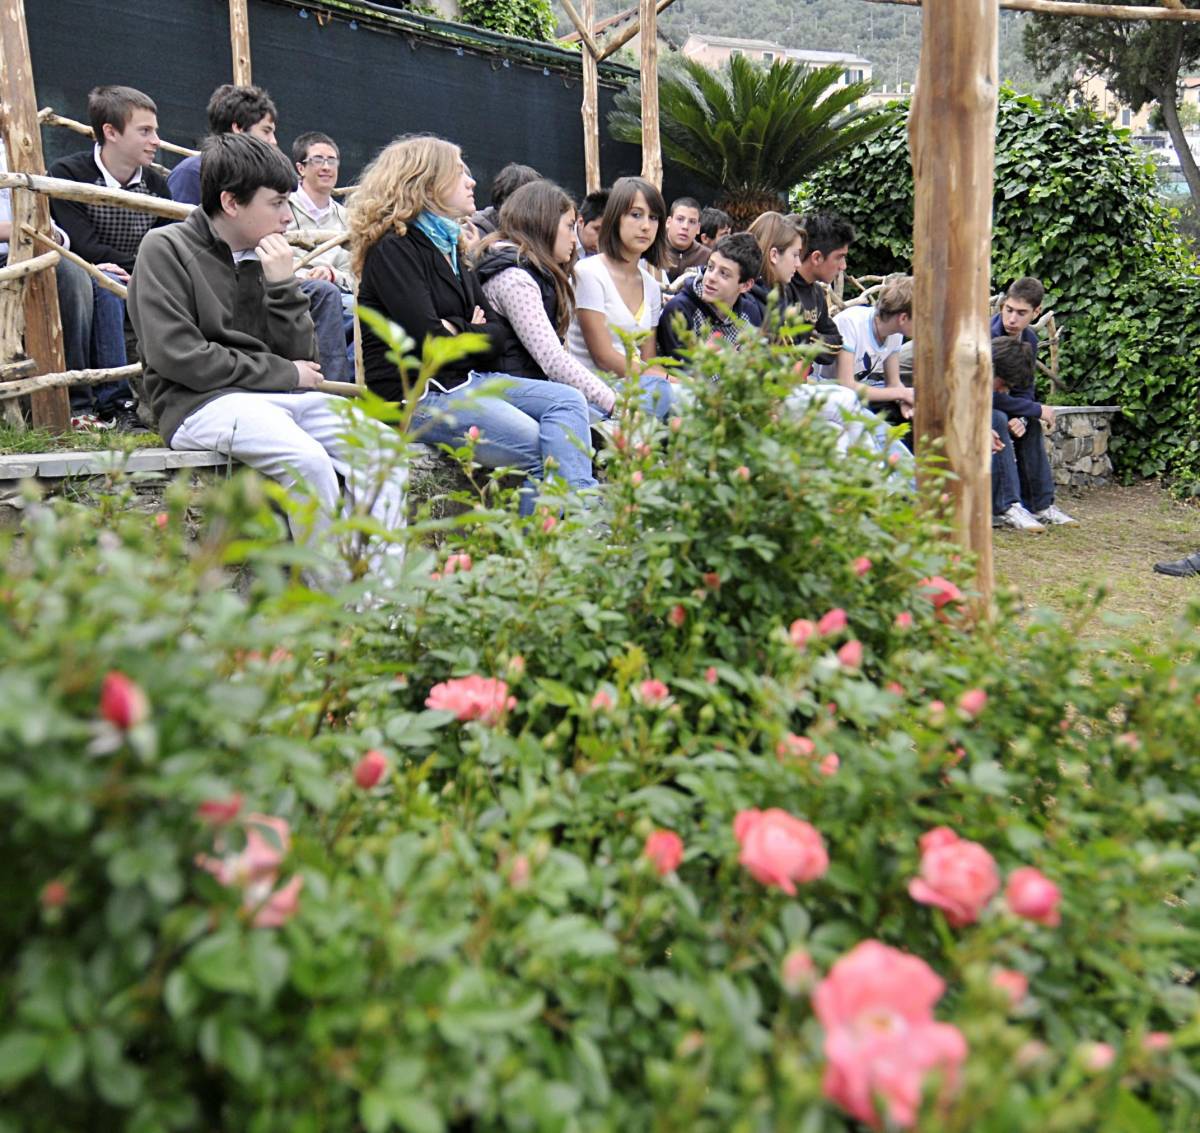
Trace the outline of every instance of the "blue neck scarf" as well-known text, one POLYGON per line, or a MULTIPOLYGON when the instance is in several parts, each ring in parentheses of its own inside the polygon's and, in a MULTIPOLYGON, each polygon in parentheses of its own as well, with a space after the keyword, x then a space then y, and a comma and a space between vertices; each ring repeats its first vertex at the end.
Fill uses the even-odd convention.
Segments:
POLYGON ((448 256, 455 274, 459 276, 458 251, 458 243, 462 226, 457 222, 426 210, 421 212, 414 222, 416 227, 428 237, 439 251, 448 256))

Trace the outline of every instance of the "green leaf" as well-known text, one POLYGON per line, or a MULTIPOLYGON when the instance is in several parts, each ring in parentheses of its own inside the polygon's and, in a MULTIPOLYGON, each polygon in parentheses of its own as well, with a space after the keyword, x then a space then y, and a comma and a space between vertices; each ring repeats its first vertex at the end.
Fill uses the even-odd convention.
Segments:
POLYGON ((241 938, 235 930, 227 929, 215 935, 203 939, 191 949, 185 962, 186 969, 201 984, 214 990, 228 992, 250 993, 254 991, 254 979, 241 938))
POLYGON ((256 1036, 243 1026, 223 1020, 219 1023, 218 1050, 220 1061, 236 1079, 247 1085, 253 1084, 262 1069, 262 1047, 256 1036))
POLYGON ((48 1078, 57 1087, 61 1089, 74 1085, 82 1074, 86 1060, 85 1046, 79 1036, 73 1033, 65 1033, 52 1040, 47 1048, 45 1060, 45 1067, 48 1078))
POLYGON ((32 1032, 13 1032, 0 1039, 0 1089, 6 1089, 17 1084, 37 1071, 41 1066, 46 1053, 47 1045, 45 1036, 32 1032))

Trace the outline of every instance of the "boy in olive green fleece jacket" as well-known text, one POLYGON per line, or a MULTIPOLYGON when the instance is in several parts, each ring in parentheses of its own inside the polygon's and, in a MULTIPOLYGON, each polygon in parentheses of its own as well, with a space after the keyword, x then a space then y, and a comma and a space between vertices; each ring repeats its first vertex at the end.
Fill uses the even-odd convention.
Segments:
POLYGON ((251 135, 225 134, 205 141, 201 171, 201 206, 182 223, 151 231, 143 241, 129 286, 128 308, 144 356, 144 385, 165 441, 175 450, 217 450, 289 486, 304 483, 320 504, 314 526, 299 531, 290 517, 297 540, 318 542, 341 505, 340 476, 350 493, 371 499, 371 515, 390 531, 404 525, 404 473, 390 468, 386 456, 397 448, 393 433, 379 425, 370 470, 351 466, 345 419, 330 406, 334 398, 317 390, 321 377, 308 302, 295 280, 291 248, 282 235, 290 219, 288 199, 296 178, 282 153, 251 135))

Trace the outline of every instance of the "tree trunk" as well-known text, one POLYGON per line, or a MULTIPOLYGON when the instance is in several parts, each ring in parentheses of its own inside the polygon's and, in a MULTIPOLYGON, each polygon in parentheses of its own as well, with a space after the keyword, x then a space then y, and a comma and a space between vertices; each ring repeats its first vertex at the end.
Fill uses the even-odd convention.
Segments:
POLYGON ((1188 186, 1194 208, 1200 215, 1200 171, 1190 149, 1179 117, 1177 101, 1179 76, 1182 58, 1184 27, 1180 24, 1171 29, 1174 41, 1171 47, 1161 86, 1156 93, 1168 133, 1179 158, 1181 168, 1188 186))
POLYGON ((918 82, 909 125, 915 189, 914 228, 914 373, 916 381, 915 435, 924 452, 942 440, 954 510, 953 531, 963 550, 974 556, 983 617, 989 611, 993 580, 991 537, 991 360, 988 316, 998 58, 998 0, 925 0, 918 82))

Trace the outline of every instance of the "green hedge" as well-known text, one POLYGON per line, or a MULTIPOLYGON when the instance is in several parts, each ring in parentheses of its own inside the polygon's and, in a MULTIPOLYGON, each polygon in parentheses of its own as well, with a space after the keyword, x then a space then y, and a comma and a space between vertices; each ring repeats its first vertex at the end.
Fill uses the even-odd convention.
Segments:
MULTIPOLYGON (((1002 91, 997 128, 992 284, 995 291, 1022 274, 1041 277, 1063 330, 1060 372, 1069 403, 1120 404, 1126 412, 1116 420, 1111 452, 1119 472, 1127 478, 1168 474, 1192 485, 1200 482, 1200 281, 1195 260, 1172 226, 1170 210, 1158 199, 1152 166, 1121 132, 1087 109, 1070 109, 1002 91)), ((860 234, 851 254, 851 271, 863 274, 909 269, 912 255, 913 191, 905 122, 878 136, 798 189, 796 203, 803 208, 831 208, 854 222, 860 234)))
POLYGON ((886 1099, 906 1095, 926 1133, 1184 1133, 1200 1119, 1197 884, 1200 808, 1193 766, 1200 680, 1191 625, 1156 655, 1123 641, 1096 648, 1080 641, 1091 610, 974 623, 953 582, 964 583, 939 526, 875 458, 841 455, 817 423, 780 412, 796 359, 748 342, 740 355, 707 345, 688 417, 669 426, 621 419, 602 506, 589 512, 553 495, 523 524, 499 489, 485 488, 466 517, 414 523, 405 568, 385 593, 372 577, 331 596, 296 581, 308 556, 281 542, 276 507, 304 506, 245 473, 197 501, 178 486, 157 518, 112 497, 98 513, 68 504, 31 506, 23 532, 0 548, 0 849, 6 868, 0 932, 0 1130, 275 1133, 696 1131, 700 1133, 843 1133, 853 1128, 828 1065, 841 1056, 886 1099), (808 994, 868 939, 927 963, 928 1002, 890 1007, 915 989, 866 980, 838 1055, 826 991, 819 1023, 808 994), (763 853, 785 860, 792 846, 751 845, 744 811, 780 808, 820 832, 829 867, 811 851, 795 896, 762 872, 763 853), (1032 865, 1062 890, 1060 925, 1018 917, 994 883, 1032 865), (976 843, 974 868, 937 875, 919 840, 941 825, 976 843), (967 1060, 943 1095, 909 1065, 960 1032, 967 1060), (460 720, 437 687, 470 675, 505 685, 477 718, 460 720), (978 921, 959 926, 909 894, 916 874, 968 897, 978 921), (1017 1003, 992 983, 1002 968, 1029 980, 1017 1003))

